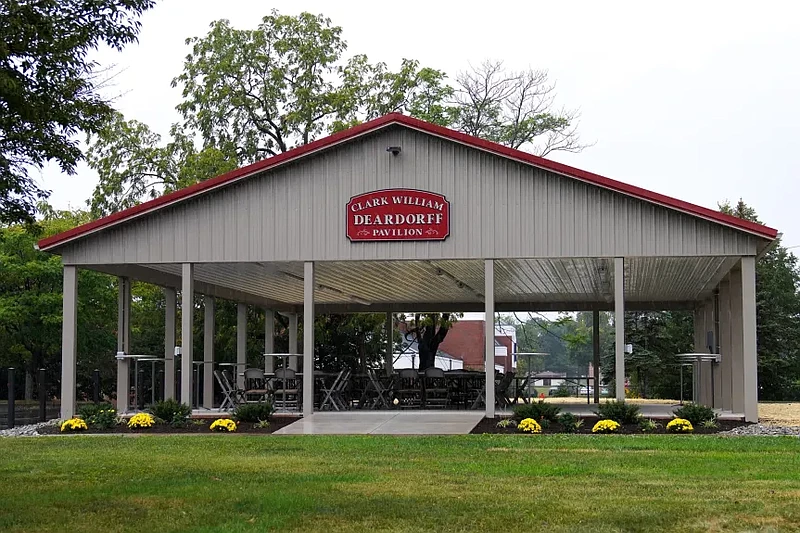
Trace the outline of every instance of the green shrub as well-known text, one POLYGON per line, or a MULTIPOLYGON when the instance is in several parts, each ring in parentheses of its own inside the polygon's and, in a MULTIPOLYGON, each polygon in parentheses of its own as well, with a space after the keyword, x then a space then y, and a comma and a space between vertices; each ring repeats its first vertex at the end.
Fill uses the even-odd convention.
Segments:
POLYGON ((716 429, 720 426, 719 425, 716 420, 705 420, 699 425, 705 429, 716 429))
POLYGON ((694 403, 686 403, 686 404, 674 410, 674 415, 678 418, 688 420, 694 426, 700 426, 704 422, 709 420, 716 421, 716 415, 712 408, 710 407, 694 403))
POLYGON ((520 421, 527 418, 532 418, 540 423, 543 419, 552 422, 556 422, 561 408, 553 404, 540 400, 537 402, 532 402, 528 404, 524 404, 516 405, 513 410, 514 414, 514 419, 520 421))
POLYGON ((660 424, 650 419, 641 418, 638 425, 641 431, 646 433, 655 431, 656 429, 660 427, 660 424))
POLYGON ((503 419, 498 422, 497 421, 496 427, 501 428, 507 428, 515 425, 514 421, 510 418, 503 418, 503 419))
POLYGON ((569 389, 566 385, 562 383, 557 388, 553 393, 551 396, 554 397, 567 397, 571 396, 570 390, 569 389))
POLYGON ((634 424, 638 423, 640 416, 640 410, 639 406, 621 401, 612 400, 599 404, 596 413, 602 419, 614 420, 620 424, 634 424))
POLYGON ((257 423, 261 421, 265 421, 269 419, 274 411, 271 402, 260 402, 258 403, 250 403, 242 404, 236 407, 232 414, 232 418, 239 422, 257 423))
POLYGON ((162 420, 164 423, 172 425, 182 425, 186 423, 191 415, 191 406, 181 403, 174 399, 166 399, 168 400, 159 401, 149 407, 150 412, 158 419, 162 420))
POLYGON ((117 413, 113 406, 109 403, 100 403, 98 404, 88 404, 79 408, 78 412, 78 416, 86 422, 88 426, 103 429, 108 429, 115 426, 118 422, 118 418, 117 413))
POLYGON ((570 433, 575 433, 583 424, 583 420, 579 417, 571 413, 566 412, 561 414, 558 418, 559 423, 561 424, 565 432, 570 433))

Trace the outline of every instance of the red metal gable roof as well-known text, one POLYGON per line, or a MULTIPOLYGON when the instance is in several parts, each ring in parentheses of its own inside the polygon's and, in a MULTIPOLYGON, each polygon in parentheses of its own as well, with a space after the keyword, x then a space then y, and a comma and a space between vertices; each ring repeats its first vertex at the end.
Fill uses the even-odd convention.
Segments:
POLYGON ((47 250, 80 237, 137 217, 180 201, 241 180, 260 172, 295 160, 307 155, 344 142, 393 124, 400 124, 433 135, 541 168, 588 183, 744 231, 771 240, 775 239, 778 233, 775 229, 621 182, 472 136, 398 113, 392 113, 278 155, 162 196, 125 210, 91 222, 37 242, 40 250, 47 250))

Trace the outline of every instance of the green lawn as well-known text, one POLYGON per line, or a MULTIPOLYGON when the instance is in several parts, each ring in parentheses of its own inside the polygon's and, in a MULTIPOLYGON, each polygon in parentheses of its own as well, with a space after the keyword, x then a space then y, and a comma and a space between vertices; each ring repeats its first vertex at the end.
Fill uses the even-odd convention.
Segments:
POLYGON ((277 437, 212 435, 208 436, 78 437, 0 440, 0 531, 138 531, 154 533, 183 530, 204 531, 259 531, 273 529, 296 531, 509 531, 800 530, 800 438, 728 438, 693 436, 553 436, 480 435, 447 437, 277 437))

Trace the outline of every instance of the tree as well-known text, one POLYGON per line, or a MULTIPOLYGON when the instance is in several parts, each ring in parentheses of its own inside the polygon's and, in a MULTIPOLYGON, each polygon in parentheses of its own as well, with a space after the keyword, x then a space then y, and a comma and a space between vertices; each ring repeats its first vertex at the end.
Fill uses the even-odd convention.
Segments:
POLYGON ((162 146, 161 136, 151 131, 147 125, 135 120, 126 121, 120 113, 113 113, 109 120, 89 138, 90 144, 87 154, 87 163, 99 174, 100 179, 89 202, 91 213, 96 218, 133 206, 141 202, 191 185, 234 169, 238 166, 238 161, 212 146, 198 151, 193 141, 177 126, 173 127, 171 133, 172 140, 162 146))
POLYGON ((454 313, 428 313, 422 314, 416 313, 412 321, 408 322, 405 334, 406 340, 416 342, 419 350, 419 362, 418 369, 422 371, 435 365, 435 358, 439 345, 444 341, 451 326, 457 320, 458 315, 454 313))
MULTIPOLYGON (((797 257, 786 249, 779 240, 766 251, 756 265, 757 336, 759 398, 767 400, 788 400, 800 398, 800 330, 797 326, 800 315, 800 270, 797 263, 797 257)), ((752 222, 760 222, 754 209, 740 199, 734 206, 727 202, 720 204, 720 211, 752 222)))
MULTIPOLYGON (((42 204, 39 209, 45 216, 38 229, 27 225, 0 228, 0 366, 14 366, 25 370, 25 397, 30 398, 33 391, 33 377, 37 368, 47 368, 49 384, 56 384, 60 378, 61 331, 62 317, 62 267, 60 258, 34 249, 35 242, 42 236, 48 236, 64 231, 89 220, 86 212, 57 212, 42 204)), ((113 277, 95 272, 80 269, 78 284, 78 362, 80 379, 79 388, 85 392, 90 391, 91 369, 100 368, 106 384, 110 385, 114 364, 117 296, 113 277)))
POLYGON ((173 80, 173 87, 182 87, 183 102, 178 105, 186 129, 198 133, 206 146, 215 146, 241 163, 253 162, 310 142, 321 135, 366 119, 394 111, 406 111, 432 117, 439 116, 441 97, 449 92, 442 87, 443 73, 430 68, 419 69, 416 61, 404 60, 401 70, 396 73, 389 72, 385 64, 370 65, 365 55, 357 55, 345 64, 340 60, 347 47, 341 36, 342 28, 331 24, 329 18, 304 12, 297 16, 281 15, 274 9, 255 30, 234 29, 227 20, 214 21, 207 36, 187 39, 192 48, 185 61, 183 73, 173 80))
POLYGON ((577 132, 579 112, 563 108, 554 111, 555 84, 549 81, 547 70, 532 70, 514 71, 506 69, 501 61, 486 61, 480 65, 459 73, 457 77, 457 86, 454 92, 457 111, 454 127, 459 130, 470 135, 483 138, 517 149, 523 149, 544 157, 554 151, 580 152, 588 146, 582 143, 577 132))
POLYGON ((95 131, 110 112, 109 103, 98 94, 95 64, 87 59, 87 53, 103 43, 118 50, 136 40, 140 27, 139 16, 155 4, 155 0, 99 0, 88 2, 81 0, 6 0, 0 7, 0 140, 0 223, 32 222, 37 201, 48 196, 27 173, 31 167, 40 168, 48 161, 56 161, 64 173, 73 174, 81 153, 75 135, 79 131, 95 131))

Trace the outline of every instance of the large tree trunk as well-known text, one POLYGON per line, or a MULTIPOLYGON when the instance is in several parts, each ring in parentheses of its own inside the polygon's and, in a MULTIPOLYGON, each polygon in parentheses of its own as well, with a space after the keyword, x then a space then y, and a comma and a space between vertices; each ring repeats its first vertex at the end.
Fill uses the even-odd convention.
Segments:
POLYGON ((435 355, 438 349, 438 345, 433 349, 429 346, 424 346, 423 344, 419 344, 419 370, 422 371, 426 370, 428 368, 435 366, 435 355))

